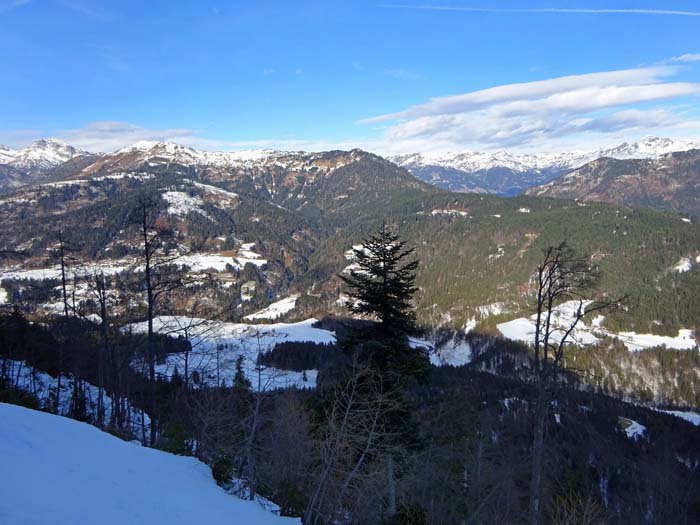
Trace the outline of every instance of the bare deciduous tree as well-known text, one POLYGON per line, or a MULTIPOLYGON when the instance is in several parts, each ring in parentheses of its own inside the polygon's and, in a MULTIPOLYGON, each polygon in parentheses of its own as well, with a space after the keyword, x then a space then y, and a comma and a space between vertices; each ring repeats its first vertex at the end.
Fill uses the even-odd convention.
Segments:
POLYGON ((343 523, 344 511, 350 506, 347 497, 354 484, 360 482, 367 473, 367 466, 374 461, 380 461, 387 456, 386 444, 390 442, 389 432, 384 423, 386 415, 396 409, 396 400, 386 388, 381 374, 370 366, 358 364, 355 360, 346 380, 340 382, 336 388, 325 418, 326 430, 320 453, 322 467, 304 514, 304 523, 311 525, 322 523, 343 523))
POLYGON ((563 370, 564 351, 567 345, 576 342, 576 329, 584 318, 593 313, 609 309, 621 301, 593 301, 590 296, 597 279, 597 269, 585 259, 577 257, 565 242, 556 246, 550 246, 544 250, 543 258, 536 270, 536 292, 533 376, 536 393, 534 416, 534 429, 532 449, 532 465, 530 495, 530 520, 532 525, 540 525, 542 510, 542 481, 547 421, 554 388, 563 370), (556 308, 568 301, 570 310, 567 315, 560 315, 556 308))
POLYGON ((179 273, 169 271, 169 267, 173 265, 182 255, 177 249, 172 255, 165 255, 165 241, 171 232, 163 225, 158 225, 156 219, 156 203, 148 197, 140 199, 133 215, 137 223, 142 242, 141 251, 143 263, 143 283, 146 295, 147 321, 146 360, 150 385, 151 411, 150 417, 151 423, 149 441, 151 446, 155 446, 157 435, 157 403, 155 361, 156 363, 155 346, 154 318, 157 313, 159 301, 166 295, 183 286, 182 278, 179 273))

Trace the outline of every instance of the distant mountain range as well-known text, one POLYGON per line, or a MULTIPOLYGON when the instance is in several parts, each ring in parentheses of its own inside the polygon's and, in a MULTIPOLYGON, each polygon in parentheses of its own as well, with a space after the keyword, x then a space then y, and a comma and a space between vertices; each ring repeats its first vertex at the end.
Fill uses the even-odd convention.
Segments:
POLYGON ((700 141, 684 141, 653 137, 648 137, 635 143, 624 143, 616 147, 591 151, 581 151, 527 155, 517 155, 503 151, 492 153, 473 152, 469 151, 434 155, 417 153, 390 157, 392 161, 405 168, 422 181, 453 191, 473 193, 487 193, 508 196, 520 194, 529 187, 541 185, 570 171, 602 157, 617 159, 654 159, 669 153, 700 148, 700 141))
MULTIPOLYGON (((687 141, 648 137, 637 142, 625 143, 613 148, 571 152, 518 155, 504 151, 489 153, 467 151, 437 155, 433 154, 416 153, 387 157, 393 162, 406 169, 421 181, 452 191, 510 196, 520 194, 528 188, 541 185, 600 158, 623 159, 656 159, 669 153, 700 148, 700 141, 687 141)), ((56 139, 37 140, 24 148, 15 151, 0 144, 0 191, 38 182, 46 182, 69 173, 74 174, 94 163, 92 171, 109 164, 119 163, 134 165, 147 159, 151 162, 170 163, 200 167, 209 166, 214 168, 266 166, 276 164, 298 170, 311 160, 324 155, 297 151, 253 150, 230 152, 207 152, 168 142, 141 141, 112 153, 104 154, 92 153, 76 148, 56 139)))

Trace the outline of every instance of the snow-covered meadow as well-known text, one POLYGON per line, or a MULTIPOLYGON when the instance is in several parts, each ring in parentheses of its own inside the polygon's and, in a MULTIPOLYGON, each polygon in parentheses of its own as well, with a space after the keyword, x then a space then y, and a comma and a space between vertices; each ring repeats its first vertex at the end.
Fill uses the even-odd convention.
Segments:
POLYGON ((256 320, 260 319, 273 320, 283 316, 291 311, 296 307, 296 303, 299 297, 298 295, 292 295, 292 296, 282 299, 271 304, 264 309, 244 317, 245 320, 256 320))
MULTIPOLYGON (((284 388, 315 388, 318 371, 313 369, 299 372, 257 366, 258 355, 272 350, 278 342, 308 342, 326 344, 335 343, 335 335, 330 331, 312 327, 317 319, 310 319, 296 323, 281 323, 261 325, 222 322, 178 316, 161 316, 154 320, 155 332, 173 337, 184 337, 190 341, 192 349, 189 353, 169 354, 164 362, 157 365, 156 372, 163 377, 172 377, 176 370, 182 376, 187 368, 188 377, 196 372, 200 384, 213 385, 225 383, 231 385, 235 376, 237 363, 241 358, 241 368, 254 389, 269 390, 284 388)), ((145 333, 148 325, 144 322, 122 328, 135 333, 145 333)))
MULTIPOLYGON (((676 337, 648 334, 640 334, 633 332, 612 332, 603 327, 604 316, 598 315, 589 323, 581 321, 571 335, 569 342, 582 345, 592 345, 607 337, 615 338, 622 342, 631 352, 659 346, 664 346, 670 349, 685 350, 692 350, 697 344, 693 330, 681 329, 676 337)), ((496 325, 498 329, 505 338, 531 344, 534 340, 536 321, 536 315, 526 318, 522 317, 496 325)), ((568 301, 556 307, 553 312, 554 339, 556 343, 563 335, 565 330, 573 321, 579 301, 568 301)), ((587 302, 584 307, 591 304, 587 302)))

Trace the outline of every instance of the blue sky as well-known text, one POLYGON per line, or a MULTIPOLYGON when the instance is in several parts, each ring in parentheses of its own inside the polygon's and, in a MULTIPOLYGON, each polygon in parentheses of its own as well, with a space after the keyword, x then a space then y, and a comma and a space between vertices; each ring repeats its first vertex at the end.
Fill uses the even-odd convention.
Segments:
POLYGON ((171 140, 204 149, 224 150, 263 147, 306 150, 361 147, 382 153, 465 149, 531 151, 572 149, 613 144, 651 134, 700 139, 700 3, 689 0, 621 1, 437 1, 202 2, 54 0, 0 0, 0 142, 16 148, 40 137, 55 136, 90 150, 111 150, 139 140, 171 140))

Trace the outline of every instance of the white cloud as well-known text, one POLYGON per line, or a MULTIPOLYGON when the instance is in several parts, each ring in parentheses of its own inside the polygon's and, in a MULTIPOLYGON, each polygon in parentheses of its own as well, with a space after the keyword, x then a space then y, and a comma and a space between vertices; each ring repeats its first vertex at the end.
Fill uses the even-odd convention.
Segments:
POLYGON ((456 95, 435 98, 400 111, 363 119, 360 123, 383 123, 381 142, 391 145, 392 150, 423 147, 417 151, 432 151, 505 148, 527 150, 552 144, 576 136, 585 141, 602 140, 611 133, 669 131, 682 127, 700 130, 700 122, 694 117, 683 118, 671 104, 684 98, 700 96, 700 83, 667 81, 681 71, 677 66, 657 65, 632 69, 567 76, 531 82, 503 85, 456 95))
POLYGON ((671 76, 677 72, 677 68, 672 66, 655 66, 650 67, 566 76, 545 80, 511 84, 484 89, 463 94, 434 98, 425 103, 413 106, 399 112, 368 118, 361 121, 367 123, 393 121, 401 119, 432 115, 470 111, 496 104, 505 102, 539 98, 587 88, 634 86, 641 86, 658 83, 663 78, 671 76))

